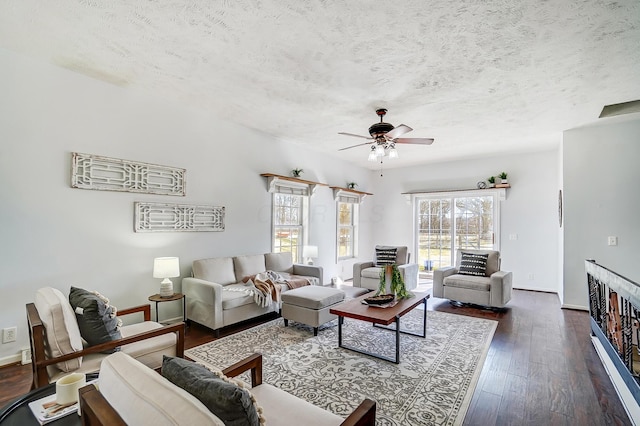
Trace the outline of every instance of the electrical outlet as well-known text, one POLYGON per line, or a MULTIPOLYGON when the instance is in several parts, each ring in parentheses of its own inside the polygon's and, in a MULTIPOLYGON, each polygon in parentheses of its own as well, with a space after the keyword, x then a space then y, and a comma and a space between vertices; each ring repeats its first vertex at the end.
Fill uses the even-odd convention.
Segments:
POLYGON ((518 240, 518 234, 509 234, 509 240, 518 240))
POLYGON ((31 352, 30 348, 23 348, 21 351, 21 361, 22 365, 28 364, 32 362, 31 357, 31 352))
POLYGON ((17 329, 16 325, 15 327, 11 327, 5 328, 3 329, 2 342, 3 343, 7 343, 16 341, 17 329))
POLYGON ((618 241, 616 236, 609 236, 608 239, 608 245, 611 246, 617 246, 618 241))
POLYGON ((533 273, 529 273, 528 275, 528 279, 530 280, 534 280, 534 275, 533 273))

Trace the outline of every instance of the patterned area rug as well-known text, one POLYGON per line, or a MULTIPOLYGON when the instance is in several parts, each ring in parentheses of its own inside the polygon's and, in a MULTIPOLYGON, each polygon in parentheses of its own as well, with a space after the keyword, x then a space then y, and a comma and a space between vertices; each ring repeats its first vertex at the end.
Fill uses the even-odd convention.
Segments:
MULTIPOLYGON (((432 311, 428 311, 427 338, 401 335, 401 363, 396 364, 337 347, 337 319, 322 326, 317 337, 313 337, 312 328, 292 322, 286 328, 281 318, 233 335, 184 351, 187 357, 216 369, 221 369, 255 352, 263 353, 263 381, 269 383, 325 409, 345 417, 365 398, 377 400, 377 424, 398 426, 417 425, 455 425, 462 424, 498 322, 494 321, 432 311)), ((394 332, 372 327, 370 323, 345 318, 343 337, 345 344, 393 357, 395 352, 394 332)), ((401 319, 402 329, 420 332, 422 324, 422 310, 415 309, 401 319)), ((243 379, 250 382, 248 374, 243 379)))

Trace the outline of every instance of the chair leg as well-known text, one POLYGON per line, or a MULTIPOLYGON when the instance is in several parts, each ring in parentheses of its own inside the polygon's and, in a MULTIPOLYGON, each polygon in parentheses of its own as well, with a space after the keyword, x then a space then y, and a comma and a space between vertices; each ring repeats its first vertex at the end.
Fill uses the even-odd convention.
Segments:
POLYGON ((318 334, 318 327, 315 327, 313 328, 314 332, 314 336, 317 336, 318 334))
POLYGON ((288 325, 288 319, 284 318, 284 324, 286 328, 288 325))

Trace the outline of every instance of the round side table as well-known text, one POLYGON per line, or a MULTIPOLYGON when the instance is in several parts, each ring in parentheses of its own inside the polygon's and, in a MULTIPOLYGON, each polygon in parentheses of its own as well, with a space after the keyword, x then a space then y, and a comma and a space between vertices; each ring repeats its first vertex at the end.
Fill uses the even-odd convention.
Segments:
POLYGON ((159 295, 161 294, 156 294, 149 296, 148 300, 155 303, 155 312, 156 322, 159 322, 158 318, 158 307, 159 303, 173 301, 177 301, 182 299, 183 305, 183 322, 187 323, 186 322, 186 296, 182 293, 174 293, 173 295, 168 297, 163 297, 159 295))

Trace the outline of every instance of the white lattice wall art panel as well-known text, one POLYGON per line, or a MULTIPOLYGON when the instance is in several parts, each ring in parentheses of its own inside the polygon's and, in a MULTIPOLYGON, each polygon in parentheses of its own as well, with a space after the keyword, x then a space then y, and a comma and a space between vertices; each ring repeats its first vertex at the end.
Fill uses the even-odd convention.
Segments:
POLYGON ((195 231, 224 231, 225 207, 197 205, 171 204, 167 204, 140 202, 135 202, 135 224, 134 228, 135 232, 172 232, 195 231))
POLYGON ((186 186, 185 177, 186 173, 185 169, 126 160, 72 152, 72 165, 71 184, 73 188, 130 192, 168 195, 185 196, 186 186))

